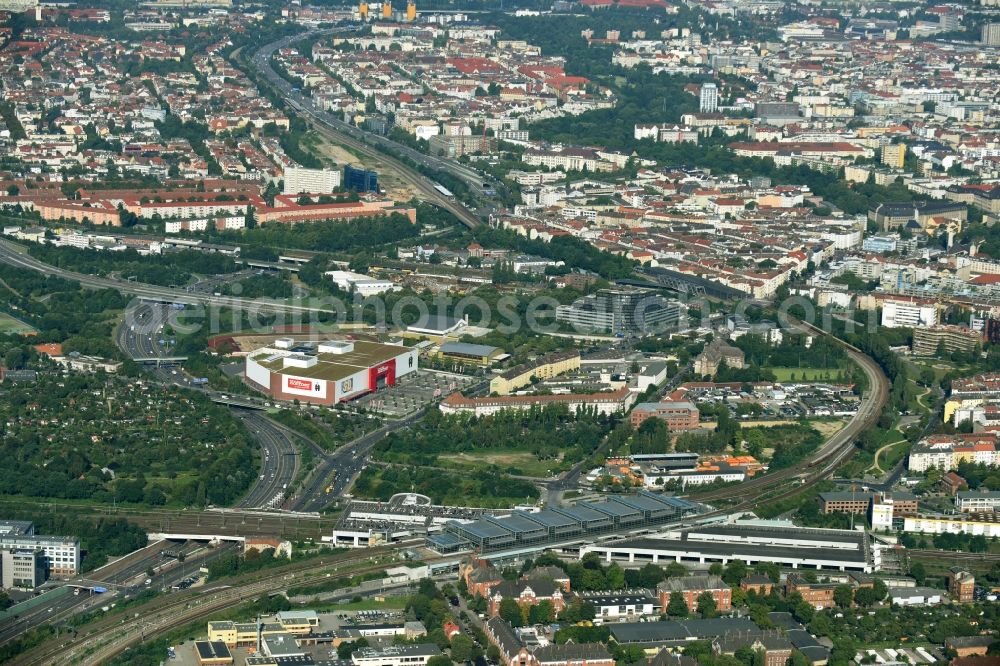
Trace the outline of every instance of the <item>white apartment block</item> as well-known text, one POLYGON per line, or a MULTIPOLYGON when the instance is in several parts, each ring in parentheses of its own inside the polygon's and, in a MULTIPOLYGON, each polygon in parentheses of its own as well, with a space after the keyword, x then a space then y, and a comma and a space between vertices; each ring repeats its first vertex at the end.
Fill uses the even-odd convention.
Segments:
POLYGON ((318 169, 310 169, 299 167, 285 167, 283 174, 284 183, 283 188, 283 194, 327 194, 332 192, 340 186, 342 176, 338 170, 318 169))
POLYGON ((883 306, 881 325, 888 327, 906 327, 911 328, 936 326, 938 322, 938 315, 936 307, 929 305, 917 304, 895 301, 886 301, 883 306))
POLYGON ((934 468, 944 470, 954 469, 960 463, 964 461, 989 466, 997 466, 1000 461, 995 441, 989 441, 988 436, 970 441, 957 440, 953 441, 933 441, 933 439, 923 440, 913 446, 909 455, 908 464, 910 471, 917 472, 924 472, 934 468))

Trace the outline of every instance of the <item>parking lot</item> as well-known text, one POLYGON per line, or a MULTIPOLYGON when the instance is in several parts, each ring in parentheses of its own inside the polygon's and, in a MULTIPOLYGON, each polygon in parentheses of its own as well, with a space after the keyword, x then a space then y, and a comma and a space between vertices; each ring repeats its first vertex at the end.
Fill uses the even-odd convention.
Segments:
POLYGON ((462 390, 477 382, 477 378, 452 373, 424 370, 419 370, 409 375, 402 377, 396 385, 362 397, 354 401, 353 405, 370 410, 390 418, 401 418, 418 410, 435 400, 457 390, 462 390))

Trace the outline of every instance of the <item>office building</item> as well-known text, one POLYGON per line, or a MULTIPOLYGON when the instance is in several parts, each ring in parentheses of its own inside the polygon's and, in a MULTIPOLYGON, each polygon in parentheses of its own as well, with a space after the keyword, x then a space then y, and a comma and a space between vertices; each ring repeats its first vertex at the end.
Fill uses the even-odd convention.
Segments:
POLYGON ((23 548, 0 550, 0 588, 5 589, 17 588, 24 589, 34 589, 46 581, 46 571, 45 554, 41 549, 23 548))
POLYGON ((571 304, 558 306, 556 312, 557 321, 567 324, 578 330, 610 333, 625 336, 646 335, 679 329, 684 317, 684 307, 678 302, 669 300, 653 292, 603 289, 596 293, 578 299, 571 304))
POLYGON ((316 169, 309 169, 301 167, 285 167, 283 174, 284 183, 283 188, 283 194, 287 195, 308 194, 330 194, 340 186, 340 172, 336 170, 316 169))
POLYGON ((996 511, 1000 504, 1000 492, 996 491, 976 490, 961 490, 956 492, 955 497, 955 506, 960 512, 967 513, 976 513, 986 511, 996 511))
POLYGON ((745 366, 745 355, 742 350, 729 344, 721 338, 715 338, 708 344, 695 360, 694 367, 696 374, 703 376, 714 376, 724 362, 727 368, 740 369, 745 366))
POLYGON ((73 537, 63 536, 43 536, 35 534, 33 524, 26 521, 0 521, 0 550, 41 550, 44 554, 44 563, 49 576, 66 577, 76 575, 80 569, 81 554, 79 541, 73 537))
POLYGON ((699 428, 699 409, 693 403, 686 401, 673 401, 671 402, 643 403, 637 404, 630 414, 630 422, 634 428, 638 428, 646 420, 650 418, 656 418, 664 421, 671 432, 677 432, 699 428))
POLYGON ((357 168, 347 165, 344 170, 343 184, 345 189, 360 192, 378 192, 378 174, 374 171, 361 168, 357 168))
POLYGON ((436 645, 428 643, 407 645, 393 645, 381 649, 369 647, 359 649, 352 654, 351 660, 355 666, 423 666, 433 657, 441 654, 441 650, 436 645))
POLYGON ((713 113, 717 111, 718 107, 718 90, 715 83, 706 83, 701 86, 700 93, 700 111, 704 113, 713 113))

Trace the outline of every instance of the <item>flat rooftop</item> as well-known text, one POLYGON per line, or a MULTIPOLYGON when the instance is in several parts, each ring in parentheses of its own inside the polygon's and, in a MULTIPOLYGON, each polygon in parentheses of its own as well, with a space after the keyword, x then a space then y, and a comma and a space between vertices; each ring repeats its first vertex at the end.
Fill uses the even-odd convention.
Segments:
POLYGON ((773 545, 766 543, 689 540, 686 533, 679 538, 641 538, 622 541, 600 543, 599 547, 617 551, 627 551, 632 549, 686 554, 691 555, 700 554, 734 558, 757 560, 764 556, 849 563, 863 565, 867 564, 867 554, 864 548, 855 549, 811 547, 797 547, 793 545, 773 545))
POLYGON ((317 362, 313 367, 305 368, 291 366, 284 367, 284 356, 301 354, 298 350, 279 350, 270 348, 256 352, 251 356, 255 361, 272 372, 297 377, 334 381, 346 378, 371 367, 390 360, 407 351, 407 347, 366 341, 353 341, 354 350, 341 354, 312 352, 307 355, 316 356, 317 362))
POLYGON ((612 635, 618 643, 655 643, 703 639, 744 632, 759 631, 759 627, 747 618, 713 618, 711 619, 696 619, 680 621, 658 621, 642 623, 623 623, 610 625, 612 635))

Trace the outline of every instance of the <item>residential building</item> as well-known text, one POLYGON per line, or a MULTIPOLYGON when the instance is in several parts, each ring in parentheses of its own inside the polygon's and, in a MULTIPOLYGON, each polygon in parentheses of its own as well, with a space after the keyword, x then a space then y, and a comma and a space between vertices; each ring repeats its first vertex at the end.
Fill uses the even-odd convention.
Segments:
POLYGON ((906 144, 898 143, 900 144, 889 144, 882 147, 881 160, 882 164, 897 169, 903 169, 906 152, 906 144))
POLYGON ((747 635, 733 634, 718 638, 712 643, 713 654, 720 655, 734 656, 739 651, 748 648, 763 657, 762 666, 784 666, 790 660, 794 648, 792 643, 784 633, 779 631, 769 631, 754 635, 747 635))
POLYGON ((284 183, 282 192, 286 195, 311 194, 330 194, 339 187, 341 179, 340 171, 327 169, 312 169, 291 166, 285 168, 283 174, 284 183))
POLYGON ((567 351, 544 356, 527 363, 514 367, 491 379, 490 384, 490 393, 503 396, 509 395, 517 390, 531 385, 533 381, 548 379, 570 372, 580 370, 581 357, 579 351, 567 351))
POLYGON ((962 460, 995 467, 999 460, 996 442, 996 435, 992 433, 979 433, 977 434, 933 435, 917 442, 911 449, 908 459, 908 466, 911 471, 924 472, 932 468, 947 470, 955 469, 962 460))
POLYGON ((975 583, 975 576, 969 571, 960 567, 951 567, 947 573, 948 591, 954 600, 960 603, 969 603, 974 601, 975 583))
POLYGON ((986 656, 991 645, 995 642, 995 637, 988 635, 981 635, 979 636, 972 636, 950 637, 945 640, 945 647, 956 655, 959 659, 972 656, 986 656))
POLYGON ((500 653, 500 659, 503 666, 534 666, 532 653, 521 643, 510 624, 498 616, 493 616, 484 623, 484 631, 490 643, 497 647, 500 653))
POLYGON ((818 610, 835 606, 833 597, 834 591, 837 586, 837 583, 810 583, 797 574, 791 574, 787 577, 785 588, 786 594, 799 593, 805 601, 818 610))
POLYGON ((444 413, 473 413, 479 416, 489 415, 504 410, 524 410, 551 404, 564 404, 572 413, 581 408, 594 410, 600 414, 625 413, 635 401, 635 396, 627 387, 616 391, 588 394, 528 395, 492 396, 477 398, 468 398, 458 392, 451 394, 440 403, 439 408, 444 413))
POLYGON ((514 599, 521 606, 532 606, 544 601, 549 601, 557 613, 562 611, 566 604, 563 588, 552 580, 541 578, 533 578, 514 581, 503 581, 491 589, 487 600, 490 615, 495 615, 499 614, 501 602, 505 599, 514 599))
POLYGON ((716 604, 716 608, 720 613, 730 610, 732 606, 732 589, 717 575, 695 575, 670 578, 658 584, 657 589, 661 608, 667 609, 672 594, 680 593, 687 604, 690 612, 693 613, 697 611, 697 599, 702 593, 709 592, 716 604))
POLYGON ((740 583, 740 589, 746 592, 753 592, 765 596, 770 594, 775 585, 771 578, 765 575, 759 574, 752 574, 742 579, 740 583))
POLYGON ((932 327, 938 325, 938 310, 934 304, 925 304, 917 302, 911 302, 888 300, 883 303, 881 324, 886 327, 893 328, 898 327, 913 328, 932 327))
POLYGON ((913 354, 919 356, 935 356, 942 350, 947 353, 959 352, 966 353, 972 352, 977 346, 982 344, 982 337, 979 332, 965 327, 950 325, 939 325, 927 327, 918 327, 914 329, 912 347, 913 354))
POLYGON ((702 84, 699 97, 699 107, 701 112, 706 113, 715 113, 718 109, 718 90, 716 84, 710 82, 702 84))
POLYGON ((459 578, 465 581, 469 595, 487 597, 491 589, 503 580, 502 573, 487 560, 476 558, 471 558, 462 562, 459 567, 459 578))

